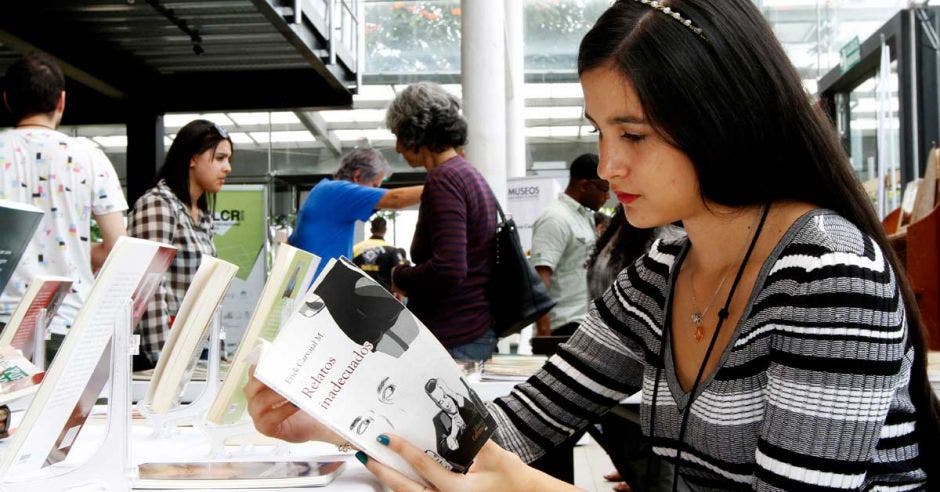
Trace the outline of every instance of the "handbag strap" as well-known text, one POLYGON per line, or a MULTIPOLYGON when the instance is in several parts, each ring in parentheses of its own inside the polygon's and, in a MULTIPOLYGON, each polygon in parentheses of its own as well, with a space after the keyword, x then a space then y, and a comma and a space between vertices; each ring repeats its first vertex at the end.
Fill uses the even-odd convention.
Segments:
POLYGON ((499 217, 499 222, 502 223, 506 222, 506 216, 503 211, 500 204, 499 200, 494 197, 494 201, 496 205, 497 210, 499 217))

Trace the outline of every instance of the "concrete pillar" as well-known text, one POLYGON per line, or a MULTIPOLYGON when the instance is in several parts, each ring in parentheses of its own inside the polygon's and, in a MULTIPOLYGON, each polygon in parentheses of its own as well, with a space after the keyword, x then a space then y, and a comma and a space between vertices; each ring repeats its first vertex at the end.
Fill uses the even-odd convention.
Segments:
POLYGON ((507 177, 526 177, 526 159, 527 155, 525 135, 524 104, 525 95, 524 90, 524 2, 520 0, 505 1, 506 63, 506 127, 507 177))
POLYGON ((164 139, 165 133, 162 113, 146 105, 132 104, 126 124, 127 141, 126 164, 127 197, 128 205, 132 207, 138 198, 154 185, 158 168, 162 166, 164 159, 164 139))
POLYGON ((505 207, 507 191, 505 78, 502 73, 505 68, 504 11, 496 1, 461 0, 461 25, 462 29, 461 58, 462 89, 464 113, 468 121, 468 144, 465 150, 467 159, 485 176, 499 201, 505 207))

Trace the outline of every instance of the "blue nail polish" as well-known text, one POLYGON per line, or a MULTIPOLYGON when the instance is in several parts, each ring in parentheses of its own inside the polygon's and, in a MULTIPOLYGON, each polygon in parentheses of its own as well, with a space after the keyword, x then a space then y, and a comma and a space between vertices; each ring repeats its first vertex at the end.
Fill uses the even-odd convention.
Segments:
POLYGON ((368 456, 363 452, 361 451, 357 451, 355 455, 358 460, 363 464, 367 464, 368 460, 368 456))
POLYGON ((379 434, 376 439, 379 443, 383 445, 388 446, 390 441, 388 436, 387 436, 383 434, 379 434))

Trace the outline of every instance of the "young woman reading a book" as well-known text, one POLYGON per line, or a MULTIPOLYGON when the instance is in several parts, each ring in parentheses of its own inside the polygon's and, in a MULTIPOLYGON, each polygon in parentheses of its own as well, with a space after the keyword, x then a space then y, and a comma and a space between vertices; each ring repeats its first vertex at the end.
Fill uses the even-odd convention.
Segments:
MULTIPOLYGON (((920 490, 928 488, 928 464, 940 462, 936 399, 926 382, 923 328, 910 287, 865 194, 854 177, 831 124, 813 104, 768 24, 750 0, 620 0, 607 10, 582 41, 578 60, 587 116, 599 133, 600 176, 609 181, 633 226, 648 228, 681 221, 688 237, 677 241, 658 241, 595 302, 588 319, 539 373, 489 408, 500 427, 465 476, 446 472, 401 437, 381 435, 378 440, 398 452, 438 490, 561 490, 569 486, 525 465, 594 421, 625 396, 642 389, 641 422, 655 453, 674 465, 674 477, 692 489, 823 490, 920 490)), ((246 390, 261 397, 251 411, 259 430, 270 433, 298 431, 303 417, 287 417, 290 413, 253 381, 246 390)), ((427 488, 362 454, 366 466, 395 491, 427 488)), ((322 429, 306 421, 306 438, 331 439, 322 429)))
POLYGON ((130 236, 166 243, 178 248, 176 256, 155 296, 149 303, 139 325, 141 340, 140 354, 134 357, 134 370, 154 368, 167 336, 167 331, 198 268, 203 254, 217 256, 212 237, 212 221, 208 196, 221 190, 227 175, 231 170, 232 142, 226 131, 213 122, 201 119, 192 121, 179 130, 158 173, 156 184, 137 200, 128 218, 128 232, 130 236))

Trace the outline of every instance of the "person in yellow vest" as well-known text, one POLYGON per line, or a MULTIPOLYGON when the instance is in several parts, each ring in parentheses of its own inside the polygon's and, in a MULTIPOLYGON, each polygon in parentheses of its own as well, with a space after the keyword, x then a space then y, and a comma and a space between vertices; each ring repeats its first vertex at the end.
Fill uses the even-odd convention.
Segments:
POLYGON ((370 222, 371 237, 354 245, 353 250, 353 262, 385 288, 390 290, 391 282, 391 272, 394 267, 408 262, 404 250, 385 241, 384 237, 387 230, 387 220, 381 217, 376 217, 370 222))

